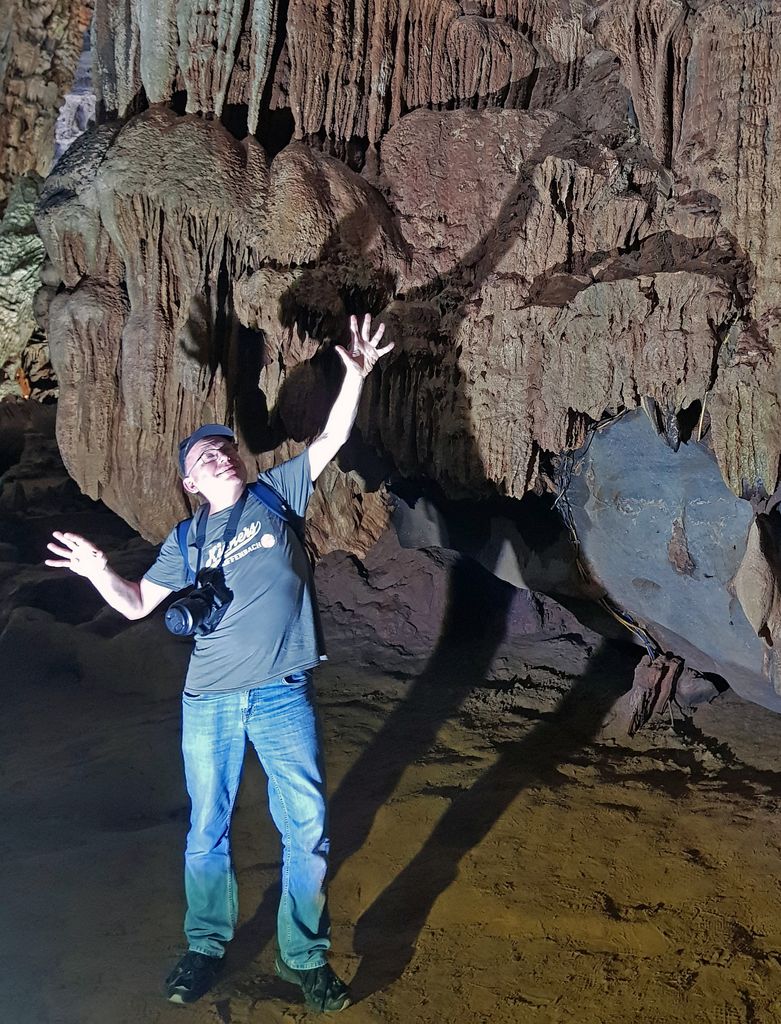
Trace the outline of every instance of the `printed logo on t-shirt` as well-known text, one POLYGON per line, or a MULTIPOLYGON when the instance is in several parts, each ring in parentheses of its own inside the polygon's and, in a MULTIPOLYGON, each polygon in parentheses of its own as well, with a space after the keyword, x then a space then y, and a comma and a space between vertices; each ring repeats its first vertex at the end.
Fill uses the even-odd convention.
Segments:
MULTIPOLYGON (((261 521, 255 521, 242 529, 233 539, 228 546, 223 563, 226 566, 243 558, 252 552, 262 548, 273 546, 274 540, 270 534, 264 534, 257 543, 253 543, 261 529, 261 521), (269 537, 273 543, 268 543, 269 537)), ((216 567, 220 562, 224 546, 223 542, 219 541, 209 547, 204 566, 208 568, 216 567)))

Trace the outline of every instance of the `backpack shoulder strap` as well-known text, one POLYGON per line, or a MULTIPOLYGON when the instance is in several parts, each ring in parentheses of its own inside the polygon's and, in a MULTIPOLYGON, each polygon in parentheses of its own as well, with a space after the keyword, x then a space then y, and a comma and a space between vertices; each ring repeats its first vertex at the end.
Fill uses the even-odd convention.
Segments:
POLYGON ((261 480, 248 485, 248 490, 271 512, 292 528, 300 540, 303 542, 304 530, 304 519, 295 513, 278 493, 268 484, 261 480))
POLYGON ((187 545, 187 539, 190 526, 193 520, 192 517, 178 523, 176 530, 176 534, 179 547, 183 560, 186 569, 188 585, 195 582, 195 575, 190 566, 187 545))
POLYGON ((259 480, 248 485, 248 490, 270 511, 285 522, 290 523, 292 512, 287 505, 283 498, 269 485, 263 481, 259 480))
MULTIPOLYGON (((259 480, 248 485, 248 490, 272 513, 292 528, 302 543, 304 539, 304 520, 293 511, 279 494, 269 484, 259 480)), ((195 517, 191 517, 180 522, 176 528, 177 541, 186 570, 188 585, 195 582, 195 574, 190 566, 187 541, 190 527, 195 517)))

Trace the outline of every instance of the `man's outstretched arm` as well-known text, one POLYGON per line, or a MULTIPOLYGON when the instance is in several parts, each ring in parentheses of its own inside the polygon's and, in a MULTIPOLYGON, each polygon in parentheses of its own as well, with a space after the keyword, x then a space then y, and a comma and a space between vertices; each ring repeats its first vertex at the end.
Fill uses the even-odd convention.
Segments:
POLYGON ((52 567, 65 568, 89 580, 110 606, 130 620, 142 618, 151 612, 166 597, 171 593, 170 589, 156 584, 145 578, 137 582, 124 579, 108 566, 105 554, 80 535, 56 531, 52 533, 55 541, 46 546, 57 557, 46 559, 45 564, 52 567))
POLYGON ((349 349, 336 345, 336 350, 345 366, 345 376, 341 387, 322 432, 309 447, 309 457, 311 476, 314 481, 347 440, 355 419, 364 382, 378 360, 394 347, 393 342, 379 348, 384 332, 384 325, 380 326, 375 333, 371 335, 371 317, 367 313, 360 327, 355 316, 350 317, 351 344, 349 349))

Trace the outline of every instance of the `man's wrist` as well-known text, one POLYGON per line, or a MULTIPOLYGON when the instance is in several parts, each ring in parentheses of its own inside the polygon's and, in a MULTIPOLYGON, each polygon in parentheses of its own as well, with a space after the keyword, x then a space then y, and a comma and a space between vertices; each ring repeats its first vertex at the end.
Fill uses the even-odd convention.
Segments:
POLYGON ((365 375, 359 370, 355 368, 346 368, 345 376, 343 382, 343 390, 349 390, 356 394, 360 394, 362 390, 365 380, 365 375))
POLYGON ((107 559, 105 554, 101 552, 99 556, 95 556, 97 565, 88 572, 87 577, 91 583, 95 583, 110 578, 111 571, 108 565, 107 559))

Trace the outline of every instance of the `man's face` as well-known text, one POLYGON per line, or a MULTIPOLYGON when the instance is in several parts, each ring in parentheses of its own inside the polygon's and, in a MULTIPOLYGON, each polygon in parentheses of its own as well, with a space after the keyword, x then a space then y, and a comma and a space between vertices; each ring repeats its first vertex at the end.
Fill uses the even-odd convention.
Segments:
POLYGON ((184 486, 192 493, 199 492, 208 498, 217 492, 233 488, 237 483, 246 484, 247 475, 245 466, 239 455, 237 446, 230 438, 214 436, 201 439, 195 443, 186 456, 184 486))

